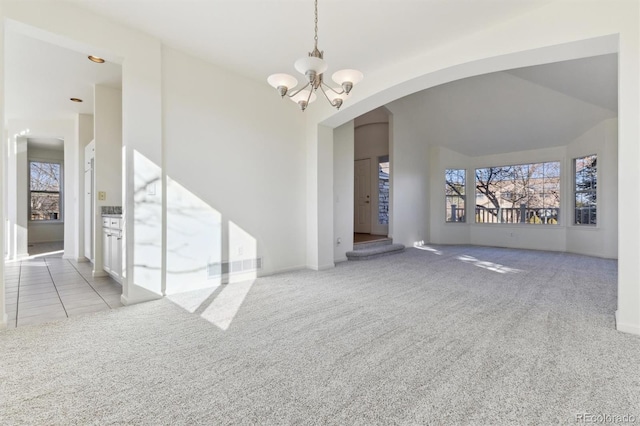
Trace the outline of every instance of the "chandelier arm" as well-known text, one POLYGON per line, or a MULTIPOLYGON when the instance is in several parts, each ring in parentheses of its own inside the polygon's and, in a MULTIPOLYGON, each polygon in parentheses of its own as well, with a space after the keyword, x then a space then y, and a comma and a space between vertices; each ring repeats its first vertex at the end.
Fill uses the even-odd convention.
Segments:
MULTIPOLYGON (((327 88, 333 92, 338 95, 341 95, 345 93, 345 91, 344 89, 339 92, 337 91, 333 88, 322 81, 322 85, 323 85, 327 88)), ((326 97, 326 94, 325 95, 326 97)))
POLYGON ((311 104, 310 103, 310 100, 313 94, 313 90, 311 90, 310 89, 309 94, 307 98, 307 105, 311 104))
POLYGON ((307 84, 294 92, 290 94, 288 93, 285 95, 290 98, 291 98, 295 96, 310 85, 312 83, 308 82, 307 83, 307 84))
MULTIPOLYGON (((333 103, 327 95, 324 89, 321 84, 321 86, 319 86, 326 99, 330 102, 329 103, 333 105, 333 103)), ((331 89, 328 85, 327 87, 330 89, 331 89)), ((324 86, 324 83, 323 84, 324 86)))
MULTIPOLYGON (((319 87, 327 100, 330 104, 331 106, 335 107, 339 110, 343 103, 342 99, 338 97, 332 101, 328 96, 321 84, 319 87)), ((327 86, 328 88, 332 90, 330 86, 327 86)))

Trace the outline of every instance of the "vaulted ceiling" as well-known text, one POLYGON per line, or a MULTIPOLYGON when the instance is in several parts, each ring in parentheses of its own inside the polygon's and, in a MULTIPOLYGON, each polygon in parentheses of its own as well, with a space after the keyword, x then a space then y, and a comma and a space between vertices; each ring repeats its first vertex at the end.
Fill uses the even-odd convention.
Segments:
MULTIPOLYGON (((520 150, 565 144, 600 121, 617 115, 617 55, 601 56, 519 69, 464 79, 416 93, 400 101, 410 105, 418 131, 434 142, 470 155, 520 150)), ((216 65, 266 84, 266 77, 273 72, 295 73, 293 62, 313 48, 313 2, 309 0, 158 0, 57 0, 65 1, 159 38, 165 44, 201 57, 216 65)), ((330 71, 350 67, 362 70, 366 76, 390 62, 398 61, 450 42, 545 5, 551 0, 427 0, 319 0, 319 47, 324 50, 330 71)), ((87 52, 75 52, 10 31, 5 39, 7 118, 57 118, 77 113, 92 113, 93 83, 119 88, 122 68, 115 64, 96 65, 86 59, 87 52), (71 104, 69 97, 80 97, 86 101, 81 104, 71 104)))

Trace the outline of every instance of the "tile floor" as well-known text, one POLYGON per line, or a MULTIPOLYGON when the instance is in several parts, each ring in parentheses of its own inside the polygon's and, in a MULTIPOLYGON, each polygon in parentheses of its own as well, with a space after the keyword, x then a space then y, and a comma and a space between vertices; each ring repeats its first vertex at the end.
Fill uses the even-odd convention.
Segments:
MULTIPOLYGON (((41 254, 16 262, 5 263, 6 306, 9 319, 8 327, 10 328, 62 319, 81 314, 117 308, 123 306, 120 300, 122 286, 110 277, 93 278, 91 273, 92 267, 91 263, 80 263, 62 259, 62 251, 56 251, 41 254)), ((42 247, 32 249, 30 246, 30 253, 42 251, 42 247)))

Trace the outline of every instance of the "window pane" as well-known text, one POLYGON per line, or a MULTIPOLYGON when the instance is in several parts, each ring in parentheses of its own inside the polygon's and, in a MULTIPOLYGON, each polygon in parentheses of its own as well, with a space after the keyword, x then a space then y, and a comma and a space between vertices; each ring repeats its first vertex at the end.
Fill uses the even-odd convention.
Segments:
POLYGON ((379 198, 378 203, 378 223, 384 225, 388 225, 389 221, 389 156, 378 157, 379 165, 379 180, 378 184, 379 190, 378 194, 379 198))
POLYGON ((31 161, 29 167, 30 207, 31 220, 37 221, 44 220, 61 220, 60 213, 61 168, 61 164, 57 163, 31 161))
POLYGON ((446 222, 465 222, 465 199, 466 169, 447 169, 445 172, 445 214, 446 222))
POLYGON ((31 191, 31 220, 58 220, 60 212, 59 207, 60 193, 51 193, 35 192, 31 191))
POLYGON ((597 225, 597 155, 588 155, 590 156, 574 159, 575 179, 575 207, 574 224, 579 225, 597 225))
POLYGON ((539 224, 558 224, 560 201, 560 162, 546 162, 485 168, 476 170, 476 212, 475 219, 477 223, 516 223, 539 224))
POLYGON ((30 167, 30 189, 33 191, 49 191, 60 192, 60 164, 43 162, 31 162, 30 167))

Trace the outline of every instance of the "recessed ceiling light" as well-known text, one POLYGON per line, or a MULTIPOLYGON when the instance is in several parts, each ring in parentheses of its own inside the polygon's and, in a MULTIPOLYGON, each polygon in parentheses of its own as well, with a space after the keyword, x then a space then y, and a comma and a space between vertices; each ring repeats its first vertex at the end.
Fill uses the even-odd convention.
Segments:
POLYGON ((69 99, 73 102, 79 102, 77 103, 83 102, 83 100, 78 98, 71 98, 69 99))
POLYGON ((102 58, 97 56, 89 55, 88 58, 90 60, 93 62, 98 63, 103 63, 106 61, 102 58))

